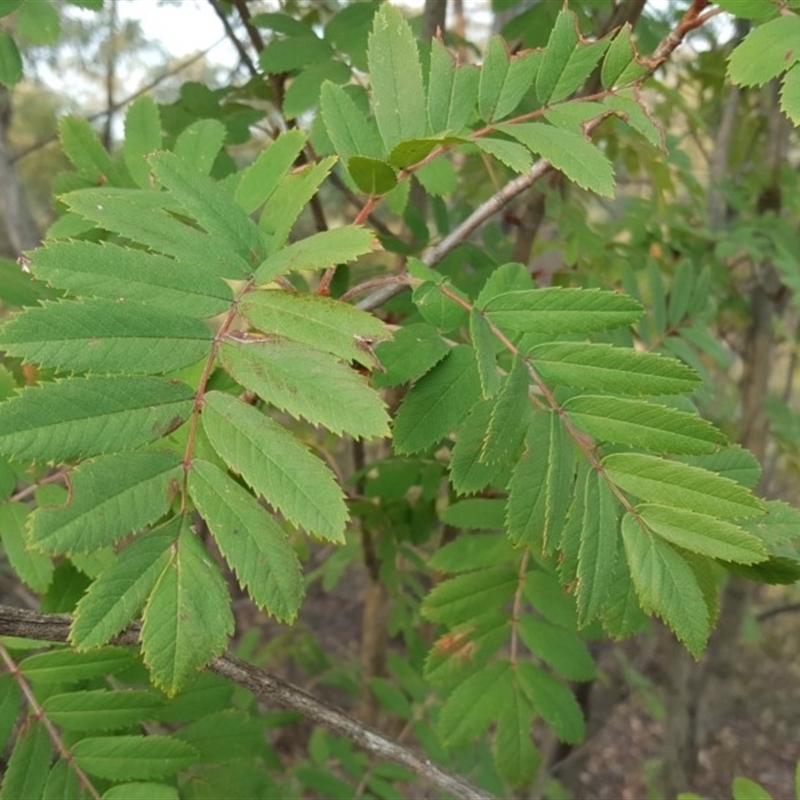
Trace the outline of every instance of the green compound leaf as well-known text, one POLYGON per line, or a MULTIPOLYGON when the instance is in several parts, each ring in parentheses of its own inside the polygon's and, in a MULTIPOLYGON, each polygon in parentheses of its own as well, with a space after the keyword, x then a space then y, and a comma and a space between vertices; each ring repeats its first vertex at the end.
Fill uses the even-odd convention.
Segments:
POLYGON ((437 443, 460 424, 474 403, 480 399, 480 386, 472 348, 456 345, 443 360, 417 382, 406 396, 395 418, 394 429, 395 450, 399 453, 415 453, 437 443))
POLYGON ((77 691, 61 694, 52 695, 45 700, 43 707, 47 716, 53 723, 66 730, 77 731, 102 731, 126 728, 156 717, 158 710, 163 707, 164 701, 159 695, 151 691, 135 690, 114 691, 106 689, 85 691, 77 691))
POLYGON ((295 270, 310 270, 323 269, 336 264, 350 262, 365 254, 381 248, 372 231, 358 226, 345 226, 309 236, 280 250, 261 264, 255 272, 254 279, 257 284, 265 284, 286 273, 295 270))
POLYGON ((322 351, 330 353, 345 361, 354 361, 373 368, 378 360, 372 352, 373 346, 390 337, 389 331, 378 318, 344 303, 329 298, 311 294, 290 293, 282 291, 263 291, 249 294, 239 305, 239 311, 258 331, 277 335, 303 343, 322 351))
MULTIPOLYGON (((230 599, 224 578, 193 531, 184 525, 177 542, 171 550, 171 559, 158 578, 145 607, 141 635, 143 656, 153 682, 171 697, 187 684, 197 671, 225 650, 235 626, 230 606, 230 599)), ((155 775, 131 775, 128 777, 159 777, 155 775)))
POLYGON ((237 577, 239 583, 258 606, 283 622, 291 622, 295 619, 304 594, 303 578, 297 554, 287 539, 287 534, 265 509, 246 491, 211 463, 195 459, 189 478, 189 490, 192 498, 209 527, 220 550, 237 577))
POLYGON ((521 687, 534 709, 547 723, 562 741, 576 743, 584 737, 584 722, 581 710, 573 694, 565 685, 530 662, 520 662, 517 666, 517 677, 521 687))
POLYGON ((717 446, 725 443, 724 434, 709 423, 693 414, 643 401, 603 396, 584 395, 569 399, 564 405, 564 409, 577 426, 600 441, 611 442, 654 451, 693 454, 713 453, 717 446))
POLYGON ((764 511, 764 504, 742 485, 709 470, 644 454, 621 453, 608 455, 602 462, 609 478, 619 487, 644 501, 671 506, 717 517, 741 518, 761 515, 764 511))
POLYGON ((197 362, 208 355, 213 337, 210 328, 199 320, 151 308, 143 304, 120 301, 91 300, 48 303, 41 307, 35 307, 18 314, 0 330, 0 336, 5 352, 43 366, 66 370, 108 373, 128 373, 151 374, 170 372, 197 362))
POLYGON ((342 162, 346 164, 352 156, 362 156, 379 160, 384 154, 383 147, 374 123, 369 121, 345 89, 327 80, 322 86, 320 96, 320 107, 327 132, 342 162))
POLYGON ((170 559, 170 547, 177 541, 182 523, 181 517, 175 517, 164 525, 138 537, 118 554, 116 561, 99 575, 78 603, 70 630, 70 641, 77 649, 89 649, 104 644, 126 627, 141 610, 158 577, 164 570, 170 559))
POLYGON ((737 563, 752 564, 767 560, 767 553, 761 541, 756 537, 734 524, 708 515, 673 507, 651 504, 644 504, 636 507, 636 512, 651 530, 668 541, 686 550, 717 559, 737 563))
POLYGON ((454 57, 440 41, 434 38, 431 42, 431 56, 428 86, 427 111, 430 126, 433 134, 461 134, 474 114, 479 82, 479 70, 471 65, 456 66, 454 57))
POLYGON ((388 416, 382 400, 356 372, 328 355, 291 341, 275 340, 244 340, 239 342, 225 341, 220 349, 220 360, 236 380, 271 404, 295 417, 301 417, 314 424, 321 424, 334 433, 346 432, 354 436, 369 438, 388 435, 388 416))
POLYGON ((232 470, 241 475, 248 484, 291 522, 315 536, 343 544, 347 512, 342 493, 332 472, 281 425, 256 409, 227 394, 211 391, 205 397, 202 415, 203 425, 211 443, 232 470))
POLYGON ((150 168, 145 159, 152 153, 162 147, 161 121, 158 106, 150 96, 145 95, 136 99, 129 107, 125 117, 125 138, 122 150, 126 167, 139 188, 144 189, 152 188, 150 168))
POLYGON ((542 289, 509 291, 493 296, 484 304, 484 311, 488 319, 502 329, 515 332, 557 335, 572 333, 584 333, 628 326, 638 320, 642 313, 642 307, 632 298, 609 291, 555 287, 542 289))
POLYGON ((213 316, 224 310, 232 302, 232 291, 217 275, 209 275, 201 269, 193 269, 189 280, 184 267, 168 257, 106 243, 75 242, 54 242, 31 253, 31 269, 36 276, 52 285, 86 297, 94 296, 114 300, 123 299, 141 303, 175 314, 204 318, 213 316))
POLYGON ((643 529, 632 514, 625 514, 622 523, 622 535, 631 576, 642 608, 646 613, 655 613, 662 618, 695 657, 699 657, 706 644, 710 630, 708 610, 702 592, 692 569, 667 543, 643 529))
POLYGON ((0 406, 0 451, 21 459, 40 461, 63 461, 125 449, 132 449, 163 436, 181 424, 191 412, 194 395, 193 390, 185 384, 160 378, 116 376, 66 379, 27 388, 0 406))
POLYGON ((167 777, 198 761, 198 754, 190 745, 172 737, 157 735, 145 736, 127 735, 123 736, 91 737, 81 740, 72 746, 71 751, 77 765, 90 775, 117 781, 137 779, 145 780, 167 777))
POLYGON ((421 138, 425 136, 427 118, 424 86, 416 41, 409 25, 400 11, 387 2, 381 6, 375 16, 373 29, 368 41, 368 57, 374 113, 386 150, 390 152, 399 141, 421 138))
POLYGON ((612 165, 605 155, 582 134, 547 124, 534 122, 514 124, 497 124, 497 129, 518 140, 532 152, 537 153, 568 178, 582 188, 593 191, 603 196, 613 197, 614 191, 614 173, 612 165))
POLYGON ((225 244, 251 264, 259 263, 266 255, 263 239, 255 224, 218 183, 197 172, 195 168, 175 154, 160 151, 149 158, 149 162, 159 182, 167 188, 199 223, 220 242, 225 244))
MULTIPOLYGON (((105 189, 85 189, 62 196, 62 201, 74 212, 107 230, 115 232, 131 240, 177 260, 184 268, 210 276, 233 279, 243 278, 252 271, 252 264, 244 258, 222 237, 208 235, 175 217, 174 212, 185 213, 184 209, 168 193, 143 190, 105 189)), ((217 185, 213 184, 215 193, 219 193, 217 185)), ((183 274, 180 279, 185 283, 186 279, 183 274)))
POLYGON ((663 357, 656 354, 608 345, 573 342, 553 342, 532 347, 527 351, 537 372, 545 382, 551 385, 565 385, 584 389, 636 395, 662 395, 677 394, 694 390, 701 384, 701 379, 692 369, 676 359, 663 357))
POLYGON ((577 565, 577 578, 578 582, 576 594, 579 624, 585 626, 601 614, 614 577, 616 561, 620 552, 616 501, 602 475, 594 473, 588 476, 585 489, 584 511, 577 565))
POLYGON ((512 674, 510 662, 498 661, 489 664, 462 682, 454 689, 445 702, 440 712, 438 727, 440 735, 447 745, 452 746, 467 744, 474 738, 484 733, 489 724, 503 712, 511 700, 512 694, 512 674))
POLYGON ((87 552, 112 544, 157 520, 168 511, 181 476, 181 457, 173 453, 151 452, 137 452, 102 457, 82 465, 70 474, 71 494, 69 503, 62 507, 40 507, 31 515, 31 545, 45 552, 65 554, 87 552))
POLYGON ((760 86, 780 75, 800 60, 800 50, 797 46, 797 42, 800 37, 800 18, 795 14, 786 14, 754 28, 734 50, 730 57, 728 67, 728 77, 736 84, 742 86, 760 86))

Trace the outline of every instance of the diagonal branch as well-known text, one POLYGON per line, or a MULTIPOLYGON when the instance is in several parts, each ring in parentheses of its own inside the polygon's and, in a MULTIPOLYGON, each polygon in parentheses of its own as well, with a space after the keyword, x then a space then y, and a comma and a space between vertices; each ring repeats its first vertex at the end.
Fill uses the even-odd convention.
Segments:
MULTIPOLYGON (((444 793, 460 800, 494 800, 493 795, 477 788, 461 777, 437 766, 411 748, 400 745, 379 732, 362 724, 339 709, 318 699, 299 688, 261 669, 228 654, 213 660, 207 669, 262 697, 266 698, 284 707, 297 711, 313 721, 349 739, 380 759, 391 761, 405 767, 435 786, 444 793)), ((50 642, 67 643, 72 618, 66 615, 48 614, 0 605, 0 635, 20 637, 50 642)), ((139 626, 132 626, 114 640, 114 644, 139 645, 139 626)))

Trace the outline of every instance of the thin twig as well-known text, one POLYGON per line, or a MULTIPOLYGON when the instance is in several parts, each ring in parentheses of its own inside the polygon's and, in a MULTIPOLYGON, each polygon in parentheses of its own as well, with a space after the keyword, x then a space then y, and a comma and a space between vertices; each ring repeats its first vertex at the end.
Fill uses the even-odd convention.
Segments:
POLYGON ((236 35, 225 13, 220 6, 218 0, 208 0, 214 11, 224 28, 227 37, 239 54, 242 61, 246 66, 252 77, 257 77, 259 73, 248 52, 236 35))
MULTIPOLYGON (((494 800, 494 796, 476 787, 460 776, 442 769, 411 748, 400 745, 383 734, 364 725, 341 710, 314 697, 303 690, 261 669, 228 655, 213 659, 208 670, 228 679, 259 696, 266 698, 286 708, 297 711, 314 722, 325 726, 362 747, 376 757, 405 767, 443 792, 459 800, 494 800)), ((0 605, 0 634, 54 642, 67 642, 71 621, 68 615, 47 614, 0 605)), ((139 628, 134 625, 112 641, 116 644, 139 645, 139 628)))

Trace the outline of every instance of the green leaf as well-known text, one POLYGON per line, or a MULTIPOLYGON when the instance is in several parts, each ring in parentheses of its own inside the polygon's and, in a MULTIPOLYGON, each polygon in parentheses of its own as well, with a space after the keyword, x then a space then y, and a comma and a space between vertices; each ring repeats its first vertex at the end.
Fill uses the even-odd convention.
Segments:
POLYGON ((528 172, 532 165, 532 158, 527 148, 518 143, 498 138, 484 137, 475 140, 474 144, 481 150, 492 156, 516 172, 523 174, 528 172))
POLYGON ((431 55, 427 102, 427 111, 430 128, 434 134, 450 133, 461 134, 474 113, 477 96, 479 80, 479 70, 472 65, 456 66, 454 57, 440 41, 434 38, 431 42, 431 55))
POLYGON ((283 133, 274 140, 243 173, 236 189, 234 197, 238 205, 248 214, 252 213, 267 201, 295 163, 306 142, 306 134, 297 128, 283 133))
POLYGON ((52 757, 52 746, 50 736, 43 723, 32 718, 27 718, 16 739, 5 769, 0 792, 0 800, 20 800, 24 798, 40 798, 44 789, 52 757))
MULTIPOLYGON (((412 294, 413 301, 425 321, 435 326, 444 332, 452 330, 461 325, 467 315, 466 310, 451 297, 443 293, 437 283, 426 282, 415 287, 412 294)), ((449 287, 451 293, 464 297, 463 293, 453 287, 449 287)))
POLYGON ((455 346, 445 358, 417 382, 406 396, 395 418, 394 427, 395 450, 399 453, 412 453, 421 451, 441 440, 460 424, 471 407, 480 398, 480 387, 472 349, 465 346, 455 346))
POLYGON ((126 299, 176 314, 205 318, 218 314, 232 302, 232 291, 219 277, 207 273, 200 267, 192 269, 190 281, 183 266, 164 256, 105 243, 101 245, 82 241, 52 243, 32 253, 31 268, 35 275, 53 285, 78 295, 99 297, 111 300, 126 299))
POLYGON ((20 670, 25 677, 34 683, 49 684, 69 684, 78 683, 95 678, 106 678, 132 666, 136 659, 135 655, 130 649, 119 647, 104 647, 85 653, 80 653, 67 649, 57 649, 27 657, 20 664, 20 670))
POLYGON ((636 395, 668 395, 692 391, 701 385, 701 379, 692 369, 675 359, 663 357, 657 354, 603 344, 576 342, 554 342, 534 346, 527 351, 538 374, 547 384, 572 386, 585 389, 636 395))
MULTIPOLYGON (((143 656, 153 682, 171 698, 186 685, 196 672, 226 649, 234 624, 227 587, 218 567, 212 561, 195 533, 185 525, 177 542, 172 548, 170 561, 159 576, 144 610, 141 634, 143 656)), ((168 773, 116 773, 115 779, 130 777, 151 778, 168 773)))
POLYGON ((528 662, 520 662, 517 666, 517 678, 522 688, 535 710, 553 730, 562 741, 573 743, 579 742, 584 737, 584 721, 580 707, 571 691, 559 681, 528 662))
POLYGON ((335 163, 336 158, 330 157, 321 160, 317 163, 297 170, 283 179, 267 200, 259 219, 259 227, 269 238, 267 253, 271 255, 284 245, 301 212, 316 193, 335 163))
POLYGON ((614 195, 614 173, 612 165, 605 155, 582 134, 543 123, 532 122, 516 124, 498 124, 496 128, 518 140, 533 152, 537 153, 568 178, 582 188, 610 197, 614 195))
POLYGON ((695 575, 687 563, 666 543, 643 529, 633 515, 627 513, 622 520, 622 532, 626 555, 632 579, 642 608, 645 612, 658 614, 667 624, 695 657, 699 657, 707 641, 710 630, 707 606, 695 575))
POLYGON ((424 617, 430 621, 453 625, 472 620, 490 609, 502 608, 504 604, 510 601, 518 585, 518 577, 515 571, 508 567, 492 567, 461 575, 438 584, 428 595, 423 602, 422 611, 424 617))
POLYGON ((639 498, 646 501, 719 517, 739 518, 756 516, 763 513, 765 506, 742 485, 709 470, 643 454, 620 453, 607 456, 602 463, 609 478, 619 487, 639 498))
MULTIPOLYGON (((265 260, 256 270, 254 277, 256 283, 265 284, 290 271, 324 269, 338 263, 346 263, 381 248, 372 231, 358 226, 345 226, 309 236, 278 251, 265 260)), ((247 300, 253 300, 251 295, 247 300)))
POLYGON ((497 717, 493 745, 493 756, 498 773, 507 781, 516 786, 526 786, 535 775, 541 763, 541 758, 532 741, 531 728, 534 712, 530 703, 515 680, 510 700, 502 709, 497 717))
POLYGON ((177 155, 165 152, 153 154, 148 160, 159 182, 167 188, 199 223, 204 228, 254 266, 266 257, 266 250, 263 240, 256 226, 249 217, 218 184, 200 173, 177 155))
POLYGON ((10 89, 21 80, 23 72, 22 59, 16 44, 12 36, 6 30, 0 30, 0 82, 10 89))
POLYGON ((182 475, 180 454, 145 451, 107 456, 84 463, 70 474, 71 494, 69 502, 64 507, 37 507, 31 518, 31 544, 41 551, 64 554, 89 552, 115 543, 127 535, 152 523, 168 511, 177 489, 177 483, 182 475))
POLYGON ((485 464, 479 459, 483 449, 484 438, 494 406, 490 399, 478 403, 473 407, 460 429, 456 442, 452 450, 449 465, 452 485, 459 494, 471 494, 485 488, 497 478, 506 465, 497 463, 493 464, 485 464))
POLYGON ((647 67, 638 60, 632 41, 632 29, 630 23, 625 23, 608 48, 601 70, 601 84, 605 90, 615 86, 623 86, 637 79, 647 71, 647 67))
MULTIPOLYGON (((575 633, 555 626, 548 622, 530 614, 524 614, 518 621, 520 637, 527 648, 566 678, 577 681, 591 681, 597 675, 594 662, 585 643, 575 633)), ((528 579, 536 580, 537 576, 533 573, 528 579)))
POLYGON ((525 362, 517 356, 495 399, 494 405, 486 431, 480 458, 481 462, 489 464, 508 461, 517 453, 524 438, 530 415, 530 405, 529 390, 531 378, 525 362))
POLYGON ((189 489, 193 500, 206 521, 222 554, 235 573, 241 586, 252 598, 257 605, 284 623, 294 621, 304 594, 303 580, 298 557, 287 539, 286 533, 263 507, 239 485, 211 463, 195 459, 189 478, 189 489))
POLYGON ((498 35, 493 35, 490 39, 480 71, 480 76, 478 90, 478 111, 482 119, 488 122, 500 117, 496 113, 497 103, 508 75, 510 62, 507 46, 503 39, 498 35))
POLYGON ((227 128, 217 119, 205 119, 196 121, 183 130, 177 138, 173 149, 174 155, 182 159, 193 172, 204 176, 209 174, 220 151, 227 135, 227 128))
POLYGON ((355 361, 372 368, 378 363, 371 346, 390 337, 389 331, 379 319, 347 304, 322 296, 281 291, 265 291, 248 294, 239 307, 240 312, 254 327, 263 332, 277 334, 332 354, 346 361, 355 361))
POLYGON ((785 75, 782 82, 780 98, 780 106, 783 111, 796 126, 800 123, 800 68, 795 64, 785 75))
POLYGON ((772 795, 765 790, 761 785, 749 779, 742 777, 735 777, 732 783, 732 792, 733 800, 772 800, 772 795))
POLYGON ((373 29, 368 41, 368 58, 374 114, 386 150, 391 151, 397 143, 404 140, 420 138, 425 135, 427 118, 424 88, 416 41, 409 25, 400 11, 389 3, 384 3, 375 15, 373 29))
POLYGON ((428 560, 429 566, 441 572, 458 573, 479 569, 483 569, 490 564, 504 564, 511 560, 515 557, 512 545, 504 535, 497 533, 475 533, 468 536, 460 536, 439 548, 428 560))
POLYGON ((730 55, 727 73, 732 82, 740 86, 760 86, 782 74, 800 60, 800 50, 797 46, 797 42, 800 37, 800 17, 794 14, 786 14, 755 27, 730 55))
POLYGON ((501 345, 483 314, 474 307, 469 313, 470 336, 475 352, 479 378, 481 383, 482 395, 484 399, 493 397, 501 386, 501 378, 498 370, 497 359, 498 350, 501 345))
POLYGON ((141 610, 157 579, 170 561, 170 549, 179 536, 182 517, 175 517, 163 525, 138 537, 118 554, 114 563, 100 574, 77 604, 70 632, 70 641, 74 647, 83 650, 103 645, 127 626, 141 610))
POLYGON ((262 51, 259 56, 259 64, 266 74, 278 74, 291 71, 313 63, 329 61, 332 53, 329 43, 318 37, 309 29, 309 35, 299 36, 293 36, 283 39, 272 39, 262 51))
POLYGON ((25 2, 20 8, 16 22, 19 35, 33 45, 52 45, 56 43, 59 37, 61 29, 59 14, 53 6, 45 0, 40 0, 36 2, 25 2))
MULTIPOLYGON (((590 43, 580 39, 569 57, 547 102, 553 104, 568 97, 585 84, 595 69, 598 63, 608 49, 610 41, 604 38, 590 43)), ((543 60, 547 61, 546 54, 543 60)))
POLYGON ((500 530, 504 527, 505 501, 501 499, 494 499, 478 498, 459 501, 450 505, 442 512, 441 517, 445 523, 454 527, 466 529, 500 530))
POLYGON ((578 427, 600 441, 611 442, 654 451, 694 454, 710 453, 726 441, 722 432, 694 414, 643 401, 603 396, 582 395, 568 400, 564 405, 564 410, 578 427))
POLYGON ((415 323, 403 327, 398 330, 391 341, 379 343, 375 350, 375 354, 383 368, 383 372, 378 372, 373 375, 373 384, 378 387, 393 386, 415 380, 427 372, 449 353, 450 348, 433 327, 422 323, 415 323))
POLYGON ((800 580, 800 560, 779 556, 771 556, 766 560, 750 566, 728 562, 723 565, 727 571, 753 581, 774 585, 791 585, 800 580))
POLYGON ((213 336, 209 327, 199 320, 151 308, 144 304, 121 301, 88 299, 83 301, 47 303, 42 307, 33 307, 15 316, 0 329, 4 351, 30 362, 63 370, 86 371, 105 373, 131 373, 150 374, 170 372, 195 363, 207 356, 210 350, 213 336))
POLYGON ((121 184, 118 166, 113 163, 109 154, 101 142, 97 134, 87 120, 65 115, 59 122, 59 136, 63 150, 81 176, 90 182, 99 185, 109 182, 116 185, 121 184))
POLYGON ((138 782, 114 785, 102 795, 102 800, 180 800, 177 788, 171 785, 148 782, 138 782))
POLYGON ((696 466, 716 472, 727 478, 734 480, 751 489, 755 488, 761 476, 761 467, 758 461, 752 453, 738 445, 729 445, 711 454, 679 458, 681 462, 696 466))
POLYGON ((372 196, 383 195, 393 190, 397 185, 397 174, 394 168, 386 161, 379 159, 355 155, 347 160, 347 168, 352 178, 359 190, 372 196))
POLYGON ((67 379, 24 389, 16 396, 0 405, 0 451, 21 459, 41 461, 63 461, 123 449, 130 449, 163 436, 182 423, 191 411, 194 392, 184 384, 159 378, 118 376, 67 379))
POLYGON ((534 413, 526 439, 526 453, 515 466, 508 488, 509 495, 507 515, 508 535, 516 545, 526 545, 549 552, 557 545, 561 525, 566 517, 575 468, 575 457, 572 442, 556 414, 549 412, 534 413))
POLYGON ((305 112, 315 108, 320 98, 321 88, 326 81, 335 84, 345 84, 349 82, 352 76, 351 67, 337 60, 330 59, 323 62, 318 62, 307 67, 294 77, 284 97, 283 108, 283 113, 286 119, 295 119, 305 112))
MULTIPOLYGON (((649 113, 639 96, 630 90, 622 90, 604 99, 603 104, 606 108, 614 110, 621 119, 633 129, 645 137, 650 144, 665 151, 664 131, 649 113)), ((682 286, 684 284, 676 279, 672 285, 682 286)))
POLYGON ((90 737, 83 739, 72 746, 71 751, 77 765, 90 775, 117 781, 136 779, 150 779, 167 777, 196 762, 198 757, 196 751, 189 745, 172 737, 157 735, 142 736, 129 735, 125 736, 90 737))
POLYGON ((617 503, 601 473, 595 473, 588 476, 585 489, 584 512, 577 566, 577 584, 576 596, 579 624, 583 627, 601 614, 614 577, 616 560, 620 552, 618 530, 617 503))
POLYGON ((164 703, 160 696, 150 691, 136 690, 115 691, 106 689, 87 691, 73 691, 68 693, 52 695, 45 700, 43 708, 47 716, 53 723, 66 730, 79 731, 98 731, 122 729, 157 717, 157 713, 164 703))
POLYGON ((59 759, 50 769, 42 798, 42 800, 70 800, 77 797, 83 798, 85 790, 81 785, 74 769, 65 759, 59 759))
POLYGON ((781 501, 766 501, 765 505, 767 513, 755 520, 747 520, 741 524, 745 529, 762 540, 770 550, 800 540, 800 510, 781 501))
POLYGON ((122 151, 125 164, 134 181, 142 189, 152 188, 149 165, 146 161, 147 156, 162 147, 161 121, 158 106, 150 96, 145 95, 138 98, 129 106, 125 118, 125 137, 122 151))
POLYGON ((195 748, 203 761, 211 762, 234 761, 240 766, 248 760, 261 756, 264 752, 264 720, 258 716, 242 710, 228 709, 207 715, 178 730, 173 737, 186 742, 195 748))
MULTIPOLYGON (((229 245, 224 237, 208 236, 193 226, 184 223, 174 216, 174 212, 185 213, 168 193, 142 190, 121 189, 85 189, 62 196, 62 201, 73 211, 105 228, 177 260, 183 266, 207 275, 235 279, 244 277, 252 271, 252 265, 229 245)), ((213 193, 219 195, 215 184, 206 178, 204 180, 214 186, 213 193)), ((185 276, 181 276, 181 281, 186 282, 185 276)))
POLYGON ((347 512, 342 495, 333 473, 282 426, 263 413, 232 396, 218 392, 210 392, 205 396, 201 419, 210 442, 232 470, 242 476, 255 492, 260 494, 289 521, 315 536, 343 544, 347 512))
POLYGON ((15 677, 10 672, 6 672, 0 676, 0 745, 4 750, 13 732, 15 731, 21 705, 22 695, 15 677))
POLYGON ((459 684, 451 693, 445 702, 439 714, 438 726, 439 734, 448 746, 455 746, 469 743, 472 739, 482 734, 491 722, 497 719, 511 701, 512 691, 512 676, 511 665, 506 661, 497 661, 489 664, 459 684))
POLYGON ((13 570, 25 584, 35 592, 42 594, 46 591, 51 582, 53 574, 53 564, 49 557, 29 549, 25 537, 25 526, 30 510, 24 503, 9 502, 0 505, 0 536, 5 554, 13 570))
POLYGON ((551 30, 547 45, 543 55, 541 64, 536 77, 536 93, 539 100, 543 105, 548 103, 578 43, 578 31, 577 20, 574 13, 565 8, 559 12, 551 30))
POLYGON ((516 332, 556 335, 571 333, 584 333, 628 326, 637 320, 642 314, 642 307, 630 297, 608 291, 553 287, 533 290, 514 290, 493 296, 484 304, 484 311, 489 320, 501 328, 516 332))
POLYGON ((222 363, 235 379, 268 402, 295 417, 301 417, 314 424, 321 424, 334 433, 345 431, 354 436, 368 438, 388 435, 388 416, 380 396, 370 388, 359 374, 328 355, 294 342, 282 340, 225 341, 219 351, 222 363), (331 386, 336 386, 336 392, 331 391, 331 386))
POLYGON ((373 124, 369 121, 344 88, 327 81, 322 86, 320 96, 320 107, 328 135, 343 163, 348 163, 353 156, 362 156, 372 159, 380 159, 385 153, 378 133, 373 124))
POLYGON ((652 531, 668 541, 686 550, 720 560, 746 564, 751 564, 766 560, 767 554, 760 540, 735 524, 707 515, 683 509, 653 504, 644 504, 636 507, 636 512, 652 531))

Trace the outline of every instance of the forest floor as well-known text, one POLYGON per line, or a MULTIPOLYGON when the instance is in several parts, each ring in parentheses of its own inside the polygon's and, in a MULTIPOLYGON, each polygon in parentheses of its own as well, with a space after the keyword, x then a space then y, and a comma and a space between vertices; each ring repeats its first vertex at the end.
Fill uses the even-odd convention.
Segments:
MULTIPOLYGON (((699 768, 692 786, 685 788, 712 800, 726 800, 732 796, 731 785, 735 777, 746 777, 761 784, 774 800, 793 800, 795 768, 800 756, 800 609, 775 615, 758 622, 755 615, 786 601, 786 595, 770 589, 764 592, 740 644, 739 657, 724 688, 728 700, 699 755, 699 768)), ((660 796, 655 788, 660 762, 664 710, 660 703, 658 689, 640 675, 641 683, 613 711, 599 733, 587 743, 578 768, 564 778, 575 800, 656 800, 660 796)))

